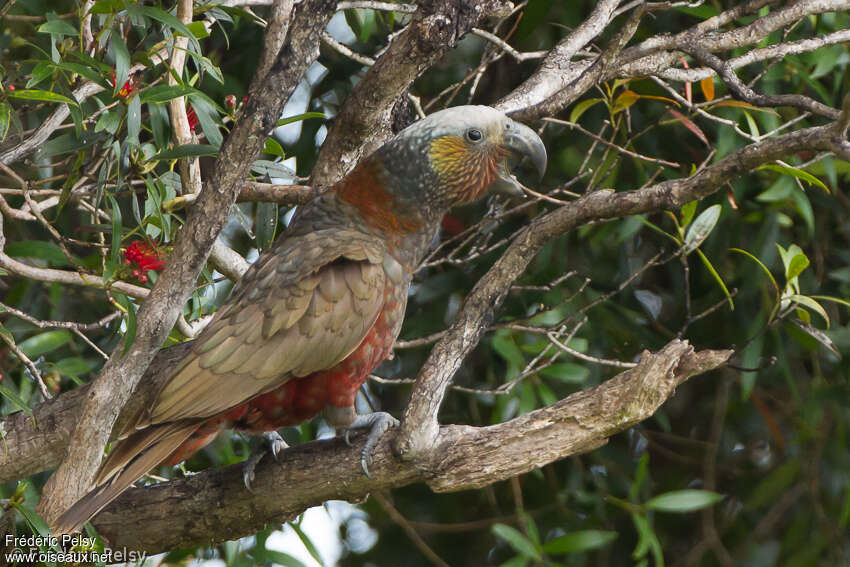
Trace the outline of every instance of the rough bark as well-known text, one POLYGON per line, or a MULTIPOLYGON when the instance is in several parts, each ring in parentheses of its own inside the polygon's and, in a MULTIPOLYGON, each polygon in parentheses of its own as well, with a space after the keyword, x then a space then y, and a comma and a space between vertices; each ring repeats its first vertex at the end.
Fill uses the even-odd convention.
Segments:
POLYGON ((312 442, 281 452, 278 462, 266 457, 257 466, 251 494, 242 483, 242 468, 240 464, 149 487, 129 490, 94 519, 93 526, 115 547, 157 552, 212 543, 252 534, 267 524, 292 519, 309 507, 333 499, 361 501, 371 492, 422 482, 441 492, 478 488, 540 467, 555 460, 594 449, 605 443, 607 438, 648 417, 689 377, 724 365, 732 351, 694 351, 686 341, 674 340, 656 354, 644 353, 639 365, 618 375, 596 387, 571 395, 553 406, 538 409, 513 420, 489 427, 442 426, 425 460, 415 464, 396 460, 390 452, 390 435, 381 441, 370 469, 371 479, 357 473, 362 439, 348 448, 342 439, 312 442))

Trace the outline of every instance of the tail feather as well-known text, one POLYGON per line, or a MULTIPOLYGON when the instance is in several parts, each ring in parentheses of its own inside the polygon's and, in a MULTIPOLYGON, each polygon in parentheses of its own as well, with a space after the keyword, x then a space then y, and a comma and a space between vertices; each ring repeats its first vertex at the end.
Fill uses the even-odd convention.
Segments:
POLYGON ((76 532, 90 519, 115 499, 146 473, 164 461, 199 428, 197 422, 177 422, 148 428, 136 432, 117 444, 100 467, 95 479, 95 487, 63 513, 53 525, 53 535, 66 534, 76 532))

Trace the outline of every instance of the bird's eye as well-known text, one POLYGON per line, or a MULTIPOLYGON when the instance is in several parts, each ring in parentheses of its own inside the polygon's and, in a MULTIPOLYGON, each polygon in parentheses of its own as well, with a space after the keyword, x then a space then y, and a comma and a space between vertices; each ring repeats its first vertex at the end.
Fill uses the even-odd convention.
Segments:
POLYGON ((477 129, 471 129, 466 132, 466 136, 469 141, 476 142, 480 141, 484 137, 481 131, 477 129))

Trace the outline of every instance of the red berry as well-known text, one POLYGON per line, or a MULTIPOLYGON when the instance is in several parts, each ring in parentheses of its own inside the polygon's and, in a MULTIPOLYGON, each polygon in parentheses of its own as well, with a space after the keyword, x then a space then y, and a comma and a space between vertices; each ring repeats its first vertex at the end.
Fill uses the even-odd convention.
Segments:
POLYGON ((147 283, 148 279, 147 275, 146 274, 142 274, 139 278, 139 281, 142 283, 147 283))
POLYGON ((11 91, 15 91, 16 90, 15 86, 10 84, 7 88, 11 91))

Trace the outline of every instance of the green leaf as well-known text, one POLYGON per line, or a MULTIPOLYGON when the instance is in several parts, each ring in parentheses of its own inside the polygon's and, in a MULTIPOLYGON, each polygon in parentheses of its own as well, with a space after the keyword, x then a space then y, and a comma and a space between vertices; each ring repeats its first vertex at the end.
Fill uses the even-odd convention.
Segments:
POLYGON ((586 382, 590 375, 590 370, 585 366, 570 362, 564 363, 555 363, 548 366, 538 372, 538 374, 547 378, 556 379, 569 384, 582 384, 586 382))
POLYGON ((601 98, 591 98, 582 101, 575 105, 572 110, 569 117, 569 121, 573 123, 577 123, 581 116, 590 108, 598 103, 604 100, 601 98))
MULTIPOLYGON (((38 541, 44 541, 46 544, 49 540, 50 530, 47 524, 38 513, 19 503, 13 501, 12 505, 24 518, 29 525, 33 532, 41 536, 38 541)), ((39 547, 43 550, 47 547, 39 543, 39 547)), ((58 548, 58 539, 56 544, 53 548, 60 551, 58 548)))
POLYGON ((204 21, 194 21, 186 25, 187 29, 191 32, 194 37, 198 39, 202 39, 210 36, 210 33, 205 25, 204 21))
POLYGON ((799 460, 792 459, 779 466, 768 474, 768 476, 759 482, 751 492, 748 499, 744 503, 745 509, 756 509, 773 504, 791 485, 797 477, 800 469, 801 464, 799 460))
POLYGON ((700 214, 697 217, 690 226, 686 234, 683 246, 686 255, 692 252, 701 245, 714 229, 719 219, 722 208, 720 204, 716 204, 711 206, 700 214))
POLYGON ((320 112, 307 112, 305 113, 286 118, 278 120, 275 125, 275 128, 303 120, 315 118, 326 119, 326 115, 320 112))
POLYGON ((110 14, 115 13, 122 9, 123 5, 122 0, 100 0, 91 7, 90 14, 110 14))
POLYGON ((284 552, 269 549, 265 549, 264 554, 264 559, 271 562, 271 563, 281 565, 285 567, 306 567, 305 564, 295 557, 284 552))
POLYGON ((767 164, 756 168, 759 170, 770 170, 785 175, 789 175, 798 179, 805 181, 811 185, 815 185, 823 189, 826 193, 830 193, 830 189, 819 178, 804 170, 790 166, 775 164, 767 164))
POLYGON ((513 339, 510 333, 499 333, 492 337, 492 345, 494 350, 504 359, 520 369, 525 363, 525 358, 513 339))
POLYGON ((719 502, 723 499, 723 495, 711 491, 691 489, 680 490, 668 492, 654 497, 645 503, 646 508, 660 512, 675 513, 688 513, 709 507, 719 502))
POLYGON ((91 371, 95 366, 94 364, 89 362, 84 359, 77 357, 68 357, 50 365, 53 371, 57 372, 62 375, 74 378, 91 371))
POLYGON ((120 260, 120 251, 123 235, 123 228, 122 217, 119 205, 112 195, 107 195, 108 199, 110 203, 112 211, 112 224, 111 247, 111 260, 114 265, 118 265, 120 260))
MULTIPOLYGON (((15 407, 29 416, 33 415, 32 409, 28 405, 18 394, 17 392, 0 383, 0 395, 6 399, 15 407)), ((0 333, 11 336, 7 329, 0 324, 0 333)))
POLYGON ((27 240, 8 243, 5 251, 7 255, 14 257, 35 258, 43 260, 53 266, 67 266, 69 263, 62 250, 57 244, 49 241, 33 241, 27 240))
POLYGON ((163 103, 182 96, 186 96, 198 91, 192 87, 187 85, 157 85, 146 89, 139 94, 142 102, 155 103, 163 103))
POLYGON ((218 152, 218 147, 207 144, 187 144, 178 146, 159 152, 146 161, 153 161, 179 159, 186 157, 209 156, 215 156, 218 152))
POLYGON ((725 283, 719 274, 709 260, 701 250, 697 249, 696 252, 706 268, 721 288, 725 295, 730 305, 730 309, 734 310, 734 302, 730 293, 725 283))
POLYGON ((80 75, 104 87, 113 88, 104 79, 104 78, 99 71, 89 66, 82 64, 61 61, 57 63, 50 62, 51 67, 80 75))
POLYGON ((255 219, 255 227, 254 231, 257 243, 257 247, 261 250, 269 248, 274 240, 278 221, 278 207, 277 203, 269 203, 264 202, 257 203, 257 207, 255 219))
POLYGON ((141 101, 139 96, 134 94, 129 99, 127 107, 127 142, 135 146, 139 146, 139 134, 141 130, 141 101))
POLYGON ((62 329, 59 329, 42 332, 25 340, 18 345, 21 351, 28 357, 32 359, 51 351, 58 349, 72 340, 72 336, 69 330, 62 329))
POLYGON ((209 143, 216 147, 220 147, 223 140, 219 127, 221 122, 217 106, 207 96, 197 90, 196 92, 189 96, 189 100, 194 110, 203 131, 209 143))
POLYGON ((530 560, 526 557, 521 555, 517 555, 502 563, 499 567, 527 567, 530 560))
POLYGON ((57 19, 53 19, 44 23, 37 27, 37 32, 42 33, 55 34, 65 36, 76 36, 78 33, 77 29, 69 23, 63 20, 57 19))
POLYGON ((126 330, 124 340, 124 344, 121 356, 124 356, 131 347, 136 335, 137 329, 137 324, 135 307, 132 301, 124 294, 113 292, 115 297, 118 302, 126 311, 127 316, 126 323, 126 330))
POLYGON ((515 528, 500 523, 496 523, 490 527, 492 533, 506 542, 516 551, 522 555, 531 559, 539 560, 541 557, 539 551, 531 541, 523 534, 515 528))
POLYGON ((786 281, 789 281, 799 276, 810 264, 810 262, 806 255, 801 253, 794 256, 789 263, 786 273, 786 281))
POLYGON ((316 547, 310 539, 303 531, 297 522, 289 522, 288 525, 295 531, 302 543, 310 554, 319 564, 323 564, 323 561, 316 547))
POLYGON ((11 107, 8 103, 4 102, 0 102, 0 143, 4 140, 8 132, 11 121, 11 107))
POLYGON ((681 225, 683 228, 688 226, 693 218, 697 208, 698 201, 694 200, 687 203, 681 208, 681 225))
POLYGON ((829 329, 830 324, 830 320, 824 308, 815 300, 805 295, 793 294, 785 298, 797 304, 812 310, 822 317, 829 329))
POLYGON ((129 13, 138 13, 164 24, 169 27, 175 32, 189 39, 192 50, 195 54, 201 53, 200 45, 197 39, 190 29, 175 16, 161 9, 149 6, 140 6, 129 2, 125 2, 125 7, 129 13))
POLYGON ((277 156, 283 159, 285 159, 284 151, 280 143, 272 137, 266 139, 264 146, 263 152, 269 154, 277 156))
POLYGON ((63 103, 78 106, 78 104, 75 100, 60 94, 48 91, 33 89, 22 89, 24 90, 6 91, 9 98, 47 102, 63 103))
POLYGON ((129 71, 131 63, 131 57, 127 47, 120 35, 113 33, 110 37, 110 45, 112 49, 115 60, 115 79, 113 87, 113 96, 116 96, 119 91, 129 79, 129 71))
POLYGON ((754 137, 759 137, 760 135, 758 127, 756 122, 752 115, 748 111, 743 111, 744 114, 747 121, 749 130, 750 130, 750 134, 754 137))
POLYGON ((97 132, 105 131, 113 135, 115 135, 121 123, 121 116, 119 112, 115 110, 111 110, 103 113, 99 118, 95 126, 94 131, 97 132))
POLYGON ((591 530, 585 530, 570 533, 547 542, 542 548, 544 552, 554 554, 567 554, 584 552, 606 546, 618 537, 618 533, 613 531, 591 530))
POLYGON ((755 256, 749 252, 745 250, 738 248, 730 248, 731 251, 740 253, 745 255, 757 263, 768 277, 771 282, 777 297, 779 297, 780 293, 778 285, 775 279, 770 271, 763 262, 755 256))

